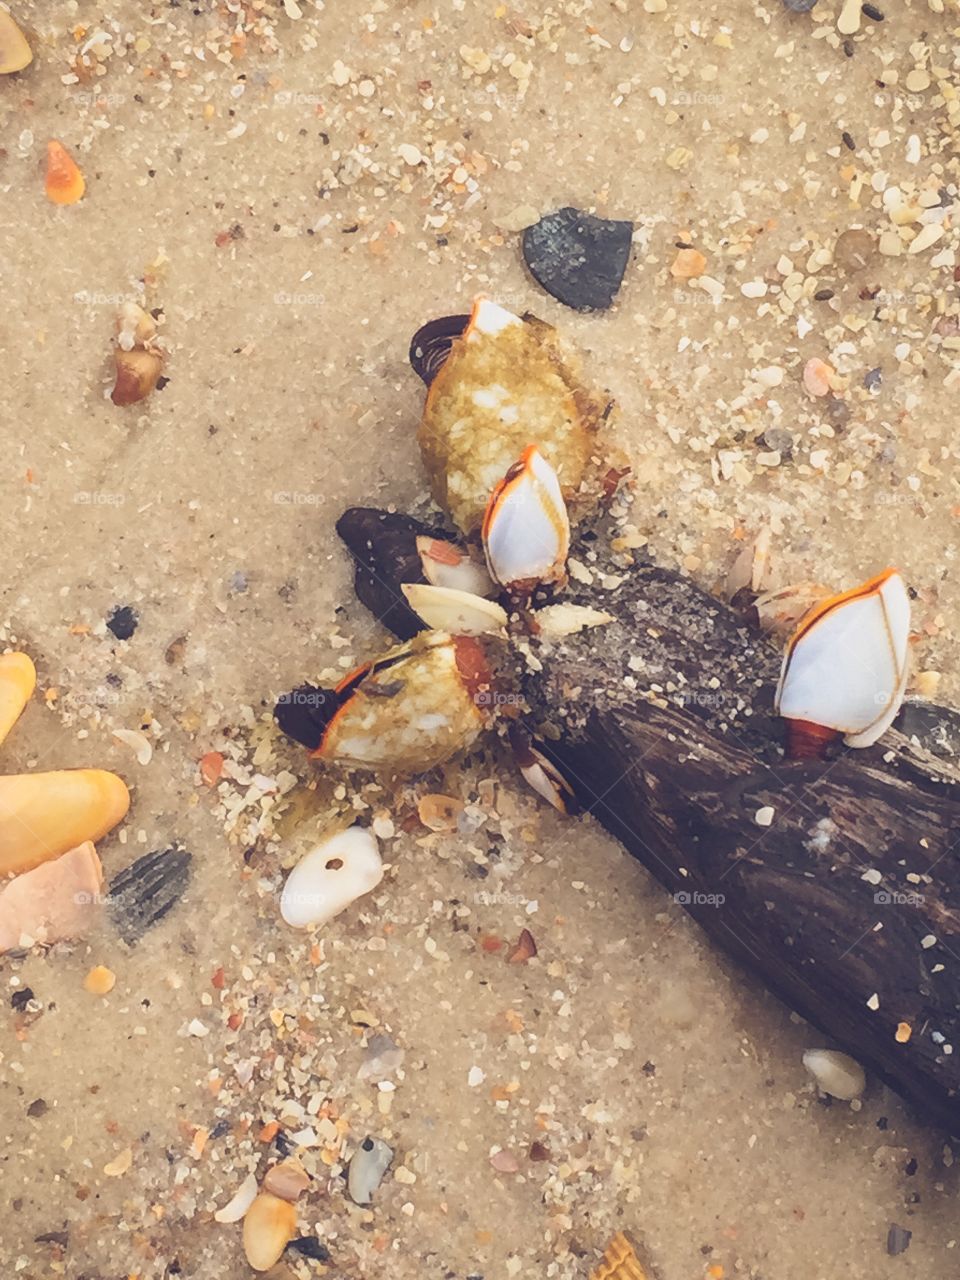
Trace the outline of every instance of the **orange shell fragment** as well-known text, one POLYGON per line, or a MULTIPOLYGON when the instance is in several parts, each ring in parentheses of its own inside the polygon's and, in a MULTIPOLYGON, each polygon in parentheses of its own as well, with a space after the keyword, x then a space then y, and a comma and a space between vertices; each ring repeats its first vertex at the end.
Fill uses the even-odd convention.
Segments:
POLYGON ((78 202, 85 193, 85 180, 78 166, 64 146, 57 139, 51 139, 47 145, 47 167, 45 183, 45 192, 49 200, 56 204, 69 205, 78 202))
POLYGON ((641 1265, 634 1249, 625 1235, 621 1232, 616 1234, 608 1246, 600 1263, 591 1274, 590 1280, 648 1280, 647 1274, 641 1265))

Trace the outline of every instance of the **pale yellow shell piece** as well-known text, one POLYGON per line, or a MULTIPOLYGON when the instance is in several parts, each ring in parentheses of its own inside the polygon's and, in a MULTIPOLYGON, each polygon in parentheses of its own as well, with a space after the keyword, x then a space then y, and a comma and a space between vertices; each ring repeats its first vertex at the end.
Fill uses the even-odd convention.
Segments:
POLYGON ((0 744, 4 740, 24 709, 34 691, 36 683, 36 671, 32 660, 24 653, 14 652, 0 655, 0 744))
POLYGON ((0 877, 27 871, 87 841, 98 841, 126 815, 130 799, 125 783, 114 774, 99 769, 76 769, 0 777, 0 877))
POLYGON ((0 6, 0 75, 13 73, 23 70, 32 62, 33 54, 23 33, 9 12, 0 6))
POLYGON ((641 1265, 635 1251, 624 1233, 618 1233, 609 1244, 601 1262, 591 1274, 590 1280, 648 1280, 648 1274, 641 1265))
POLYGON ((534 442, 558 475, 567 502, 579 492, 584 481, 600 414, 599 404, 585 391, 568 356, 560 350, 555 329, 536 319, 491 326, 485 333, 476 322, 484 304, 479 304, 465 334, 454 343, 449 356, 434 379, 425 403, 418 439, 435 498, 465 534, 480 528, 490 493, 524 450, 534 442))

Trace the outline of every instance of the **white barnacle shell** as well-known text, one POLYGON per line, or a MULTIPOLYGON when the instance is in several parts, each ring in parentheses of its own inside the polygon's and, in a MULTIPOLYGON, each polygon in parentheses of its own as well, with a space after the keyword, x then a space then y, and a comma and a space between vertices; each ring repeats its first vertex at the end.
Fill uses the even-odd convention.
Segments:
POLYGON ((368 830, 357 825, 327 838, 305 855, 290 874, 281 892, 280 913, 285 922, 295 928, 306 928, 327 923, 358 898, 374 889, 380 882, 384 873, 377 838, 368 830))
POLYGON ((569 518, 557 474, 535 444, 527 447, 493 491, 488 503, 482 527, 483 544, 489 571, 494 580, 504 586, 553 582, 564 578, 570 539, 569 518))
POLYGON ((847 1101, 857 1098, 863 1093, 866 1084, 864 1069, 851 1057, 836 1050, 818 1048, 805 1051, 803 1055, 803 1065, 814 1079, 822 1091, 838 1099, 847 1101))
POLYGON ((497 603, 466 591, 425 584, 403 584, 401 588, 410 606, 429 628, 460 636, 503 635, 508 619, 506 611, 497 603))
POLYGON ((785 654, 776 700, 778 714, 790 720, 806 721, 843 734, 848 747, 867 747, 876 742, 894 720, 902 703, 909 668, 910 601, 901 575, 890 569, 856 588, 826 601, 805 615, 785 654))

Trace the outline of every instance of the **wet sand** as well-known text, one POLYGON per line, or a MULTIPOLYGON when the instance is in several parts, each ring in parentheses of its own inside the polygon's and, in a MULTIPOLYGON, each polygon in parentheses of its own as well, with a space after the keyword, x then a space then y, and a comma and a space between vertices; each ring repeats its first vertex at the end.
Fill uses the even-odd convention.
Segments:
POLYGON ((2 749, 5 770, 90 764, 117 769, 134 788, 130 818, 99 846, 107 880, 139 854, 180 840, 194 853, 192 884, 173 914, 131 949, 105 923, 89 942, 3 960, 0 1262, 21 1276, 246 1276, 239 1228, 211 1220, 245 1175, 277 1157, 270 1126, 316 1137, 302 1154, 314 1184, 299 1206, 300 1229, 329 1248, 329 1265, 285 1253, 278 1275, 586 1278, 614 1229, 632 1231, 661 1279, 823 1280, 948 1275, 956 1268, 956 1176, 942 1135, 922 1129, 873 1081, 860 1108, 819 1103, 799 1057, 818 1038, 719 957, 666 895, 591 822, 565 823, 522 790, 492 743, 442 775, 397 788, 321 776, 270 728, 274 695, 304 679, 345 672, 386 640, 357 602, 332 524, 350 503, 423 504, 428 493, 413 437, 423 390, 405 362, 409 334, 430 315, 461 311, 480 292, 557 324, 582 351, 588 376, 616 396, 637 482, 632 518, 656 559, 716 588, 744 543, 771 527, 774 586, 812 579, 843 588, 894 562, 915 588, 916 670, 942 672, 937 696, 957 702, 957 297, 955 4, 913 0, 862 24, 845 55, 836 3, 789 15, 781 4, 557 3, 551 9, 353 2, 275 6, 20 5, 16 11, 36 53, 30 69, 0 80, 0 227, 8 410, 0 482, 0 643, 30 651, 41 673, 39 694, 2 749), (633 260, 612 312, 579 316, 554 303, 524 272, 512 214, 568 204, 637 223, 633 260), (332 815, 377 817, 390 870, 378 889, 311 942, 281 924, 275 897, 284 873, 332 815), (147 277, 148 304, 162 308, 167 384, 134 409, 109 403, 114 313, 147 277), (347 1200, 341 1170, 367 1132, 389 1141, 397 1157, 369 1211, 347 1200), (47 138, 70 147, 88 179, 82 203, 57 209, 42 194, 47 138), (432 789, 475 804, 466 832, 433 835, 414 822, 417 796, 432 789), (905 240, 854 275, 833 264, 835 238, 852 225, 905 240), (371 1033, 389 1034, 405 1053, 386 1090, 357 1077, 371 1033), (697 246, 720 290, 672 277, 678 242, 697 246), (812 397, 801 377, 812 356, 838 371, 836 393, 812 397), (111 733, 143 726, 155 749, 145 767, 111 733), (138 610, 133 638, 119 643, 104 624, 117 604, 138 610), (522 927, 534 933, 540 955, 522 967, 503 960, 522 927), (110 996, 90 996, 82 976, 100 962, 118 974, 110 996), (214 749, 228 760, 224 780, 205 787, 197 761, 214 749), (945 213, 943 236, 912 254, 906 237, 945 213), (906 1254, 886 1257, 891 1221, 914 1232, 906 1254), (498 1149, 515 1156, 516 1173, 490 1166, 498 1149), (39 1010, 10 1005, 29 986, 39 1010))

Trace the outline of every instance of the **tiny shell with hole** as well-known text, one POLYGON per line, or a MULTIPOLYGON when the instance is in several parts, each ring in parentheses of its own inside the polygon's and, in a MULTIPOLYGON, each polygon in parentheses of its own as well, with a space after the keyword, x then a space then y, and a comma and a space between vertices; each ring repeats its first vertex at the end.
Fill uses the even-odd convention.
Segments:
POLYGON ((376 837, 366 829, 355 826, 325 839, 304 856, 289 875, 281 893, 280 910, 283 920, 293 928, 306 928, 325 924, 343 911, 358 898, 374 889, 383 878, 383 866, 376 837))

